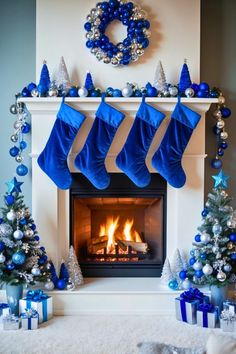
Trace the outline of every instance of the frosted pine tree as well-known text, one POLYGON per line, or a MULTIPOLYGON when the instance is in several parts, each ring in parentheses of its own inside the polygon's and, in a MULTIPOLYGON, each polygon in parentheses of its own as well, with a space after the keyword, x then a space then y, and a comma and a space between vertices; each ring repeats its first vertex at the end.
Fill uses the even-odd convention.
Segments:
POLYGON ((68 72, 64 59, 64 57, 62 56, 60 61, 58 71, 56 77, 56 84, 59 89, 68 90, 71 86, 71 85, 68 72))
POLYGON ((170 262, 168 258, 166 258, 163 266, 161 277, 161 282, 166 285, 170 282, 169 281, 173 279, 173 275, 171 269, 170 262))
POLYGON ((153 85, 158 91, 162 93, 167 90, 167 86, 165 74, 163 68, 161 61, 159 61, 157 66, 154 78, 154 81, 153 85))
POLYGON ((171 264, 171 268, 174 278, 177 278, 175 279, 179 280, 179 272, 184 269, 184 263, 181 256, 179 249, 176 249, 176 250, 173 256, 171 264))
POLYGON ((67 261, 67 267, 69 275, 70 281, 73 283, 74 287, 75 288, 76 288, 84 283, 84 281, 81 269, 76 256, 73 246, 71 246, 69 250, 69 253, 67 261))

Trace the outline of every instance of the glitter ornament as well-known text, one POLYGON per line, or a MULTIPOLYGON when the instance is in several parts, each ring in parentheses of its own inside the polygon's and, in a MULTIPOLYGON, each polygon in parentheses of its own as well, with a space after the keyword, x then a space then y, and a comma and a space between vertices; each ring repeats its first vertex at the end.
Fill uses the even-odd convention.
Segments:
POLYGON ((213 273, 213 268, 210 264, 206 264, 202 269, 204 275, 209 275, 213 273))
POLYGON ((12 234, 13 230, 13 229, 9 224, 5 223, 1 223, 0 226, 0 236, 3 236, 8 237, 12 234))
POLYGON ((15 252, 12 256, 12 261, 14 264, 21 265, 25 263, 26 258, 25 253, 21 251, 19 251, 15 252))
POLYGON ((217 278, 220 282, 224 282, 225 281, 227 277, 225 273, 223 271, 219 270, 217 274, 217 278))

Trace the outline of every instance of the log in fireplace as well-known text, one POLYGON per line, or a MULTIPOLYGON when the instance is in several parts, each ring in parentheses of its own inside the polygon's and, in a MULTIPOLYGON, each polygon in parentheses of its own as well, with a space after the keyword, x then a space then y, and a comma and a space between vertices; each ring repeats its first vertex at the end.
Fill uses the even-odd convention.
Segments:
POLYGON ((126 175, 118 173, 111 173, 111 184, 106 190, 99 190, 93 187, 83 175, 74 172, 72 186, 70 190, 70 242, 74 246, 83 274, 88 277, 159 277, 166 252, 166 192, 167 188, 165 180, 159 174, 152 174, 151 183, 146 188, 137 188, 126 175))

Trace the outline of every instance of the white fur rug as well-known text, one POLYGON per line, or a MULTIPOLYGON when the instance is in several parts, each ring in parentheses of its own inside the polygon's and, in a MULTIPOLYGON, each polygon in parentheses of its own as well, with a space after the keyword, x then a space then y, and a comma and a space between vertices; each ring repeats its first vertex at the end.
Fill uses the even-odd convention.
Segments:
MULTIPOLYGON (((0 331, 0 353, 3 354, 67 354, 125 354, 138 353, 137 344, 144 341, 157 341, 171 344, 176 346, 193 347, 205 346, 208 335, 212 330, 190 325, 180 322, 169 316, 159 316, 141 315, 131 316, 106 315, 102 316, 58 316, 40 326, 38 330, 27 331, 23 330, 13 331, 0 331)), ((215 333, 223 334, 220 329, 214 329, 215 333)))

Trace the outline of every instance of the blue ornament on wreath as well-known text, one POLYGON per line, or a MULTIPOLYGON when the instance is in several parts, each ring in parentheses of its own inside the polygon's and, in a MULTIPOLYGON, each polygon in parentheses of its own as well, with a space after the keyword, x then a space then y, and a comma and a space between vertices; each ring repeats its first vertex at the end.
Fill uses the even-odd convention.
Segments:
POLYGON ((22 218, 19 222, 20 225, 23 226, 27 224, 27 220, 24 218, 22 218))
POLYGON ((220 147, 225 150, 226 148, 227 150, 228 145, 229 144, 225 141, 223 141, 220 143, 220 147))
POLYGON ((196 261, 195 257, 193 257, 189 259, 189 264, 192 266, 196 261))
POLYGON ((21 251, 19 251, 15 252, 12 256, 12 262, 17 265, 21 265, 25 263, 26 258, 25 253, 21 251))
POLYGON ((24 150, 25 149, 27 148, 27 143, 23 140, 21 141, 20 142, 20 149, 24 150))
POLYGON ((14 146, 15 147, 12 147, 9 151, 10 156, 15 157, 18 155, 19 151, 20 151, 18 147, 14 146))
POLYGON ((200 256, 201 261, 202 260, 206 260, 207 258, 207 254, 205 253, 201 253, 200 256))
POLYGON ((20 176, 24 176, 27 175, 28 171, 27 165, 26 167, 24 164, 20 164, 16 169, 16 173, 20 176))

